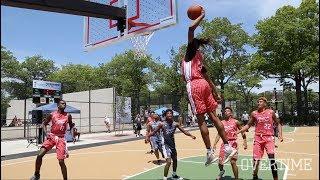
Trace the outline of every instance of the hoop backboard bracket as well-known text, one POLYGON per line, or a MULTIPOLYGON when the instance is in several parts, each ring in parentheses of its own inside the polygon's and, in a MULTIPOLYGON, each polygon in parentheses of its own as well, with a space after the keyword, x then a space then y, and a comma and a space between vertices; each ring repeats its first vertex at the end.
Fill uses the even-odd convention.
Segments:
POLYGON ((31 9, 45 11, 60 13, 76 15, 87 16, 99 18, 112 19, 122 19, 126 18, 126 13, 123 8, 115 7, 111 5, 93 2, 85 0, 73 0, 71 1, 53 0, 1 0, 1 5, 22 8, 31 9))
POLYGON ((118 20, 108 20, 91 17, 85 17, 84 26, 84 47, 86 51, 105 46, 114 44, 115 43, 132 38, 132 37, 150 33, 176 24, 177 23, 177 19, 176 0, 91 0, 98 3, 106 4, 111 6, 124 8, 126 11, 125 27, 122 22, 118 20), (122 32, 118 31, 122 28, 122 32))

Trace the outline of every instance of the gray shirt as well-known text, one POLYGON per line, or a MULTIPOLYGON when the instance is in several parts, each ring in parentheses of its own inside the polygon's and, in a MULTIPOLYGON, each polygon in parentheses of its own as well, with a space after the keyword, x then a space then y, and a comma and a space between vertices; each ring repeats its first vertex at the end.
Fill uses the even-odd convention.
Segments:
MULTIPOLYGON (((153 121, 151 124, 151 132, 155 130, 159 125, 161 122, 162 121, 153 121)), ((160 139, 162 135, 162 131, 160 129, 160 132, 157 132, 153 137, 159 138, 160 139)))

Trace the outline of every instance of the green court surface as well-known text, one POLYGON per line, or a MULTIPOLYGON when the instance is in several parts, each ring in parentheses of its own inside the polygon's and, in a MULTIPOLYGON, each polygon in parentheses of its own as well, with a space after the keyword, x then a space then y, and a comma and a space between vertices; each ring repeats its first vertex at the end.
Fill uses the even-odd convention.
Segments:
POLYGON ((288 132, 286 133, 290 132, 294 132, 295 128, 296 127, 287 126, 283 126, 282 128, 283 132, 288 132))
MULTIPOLYGON (((219 173, 219 169, 216 163, 211 165, 206 168, 204 164, 205 160, 205 156, 199 156, 197 157, 193 157, 185 158, 178 160, 177 174, 185 179, 215 179, 219 173)), ((239 179, 252 179, 252 156, 246 156, 240 155, 237 162, 239 170, 239 179)), ((163 177, 164 163, 163 165, 150 169, 132 176, 125 178, 128 179, 162 179, 163 177)), ((268 161, 263 159, 260 164, 259 173, 259 179, 273 179, 272 176, 268 161)), ((278 175, 279 179, 286 179, 286 165, 281 163, 282 162, 277 162, 278 168, 278 175)), ((223 179, 229 180, 234 178, 232 170, 230 163, 227 163, 224 168, 226 172, 223 179)), ((171 176, 172 166, 171 167, 168 176, 171 176)))

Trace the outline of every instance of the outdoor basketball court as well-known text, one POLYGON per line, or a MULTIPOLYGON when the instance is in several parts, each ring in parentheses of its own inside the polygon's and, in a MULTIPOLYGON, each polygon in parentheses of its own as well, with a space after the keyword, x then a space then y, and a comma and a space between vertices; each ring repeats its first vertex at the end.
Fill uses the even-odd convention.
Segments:
MULTIPOLYGON (((87 51, 106 46, 126 40, 130 40, 137 59, 145 56, 148 43, 154 32, 177 24, 177 5, 175 0, 151 0, 147 1, 137 0, 100 0, 86 1, 82 0, 66 1, 47 0, 43 1, 21 0, 0 1, 2 5, 85 16, 84 21, 84 49, 87 51)), ((145 153, 150 150, 149 144, 145 144, 143 139, 133 140, 133 141, 73 150, 69 152, 70 156, 66 161, 69 179, 162 179, 164 164, 158 166, 154 163, 155 155, 145 153)), ((319 179, 319 127, 302 127, 296 128, 284 127, 284 143, 277 142, 276 157, 278 165, 278 170, 279 179, 319 179)), ((190 132, 198 138, 194 140, 180 133, 175 136, 178 155, 178 165, 177 174, 185 179, 215 179, 220 171, 216 163, 206 168, 204 164, 206 150, 202 141, 199 129, 190 132)), ((29 179, 34 173, 36 156, 1 161, 1 171, 2 179, 29 179)), ((239 158, 237 162, 239 169, 239 177, 243 179, 252 179, 252 147, 253 127, 247 135, 248 139, 248 149, 243 151, 242 140, 239 135, 239 158)), ((41 179, 62 179, 61 171, 55 153, 44 155, 41 171, 41 179)), ((259 179, 273 179, 267 158, 260 163, 259 179)), ((232 179, 233 175, 231 167, 228 163, 225 167, 225 179, 232 179)), ((210 128, 210 137, 212 143, 217 133, 215 128, 210 128)))
MULTIPOLYGON (((144 144, 142 139, 134 141, 128 142, 81 149, 70 151, 70 158, 65 161, 68 169, 68 177, 71 179, 162 179, 164 163, 160 166, 153 163, 155 156, 146 153, 149 149, 148 145, 144 144)), ((319 143, 318 135, 319 131, 318 127, 301 127, 297 128, 285 127, 284 139, 283 143, 277 143, 279 147, 276 150, 276 155, 279 171, 279 179, 318 179, 319 159, 318 149, 319 143)), ((177 174, 187 179, 213 179, 218 175, 219 171, 216 163, 206 168, 204 165, 204 155, 205 151, 199 130, 191 131, 197 137, 196 141, 180 133, 176 134, 176 142, 179 160, 177 174)), ((2 161, 1 167, 2 179, 29 179, 33 173, 34 167, 35 157, 26 157, 12 160, 2 161)), ((252 172, 252 139, 253 130, 248 133, 248 148, 246 151, 242 149, 241 137, 239 141, 240 147, 238 164, 239 170, 239 177, 243 179, 250 179, 252 172)), ((42 179, 61 179, 60 168, 55 153, 45 155, 42 167, 41 176, 42 179)), ((263 161, 260 167, 259 178, 264 179, 273 179, 267 161, 263 161)), ((230 164, 225 165, 225 179, 231 179, 233 176, 230 164)), ((211 138, 212 142, 216 132, 215 128, 210 128, 211 138)))

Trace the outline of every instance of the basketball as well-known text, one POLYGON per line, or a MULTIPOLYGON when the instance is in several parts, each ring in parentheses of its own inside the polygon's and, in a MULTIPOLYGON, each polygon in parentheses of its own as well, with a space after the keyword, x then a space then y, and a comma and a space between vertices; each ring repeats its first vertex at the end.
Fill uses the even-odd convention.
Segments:
POLYGON ((189 7, 187 13, 188 17, 192 20, 194 20, 200 16, 202 11, 202 7, 198 5, 193 5, 189 7))

